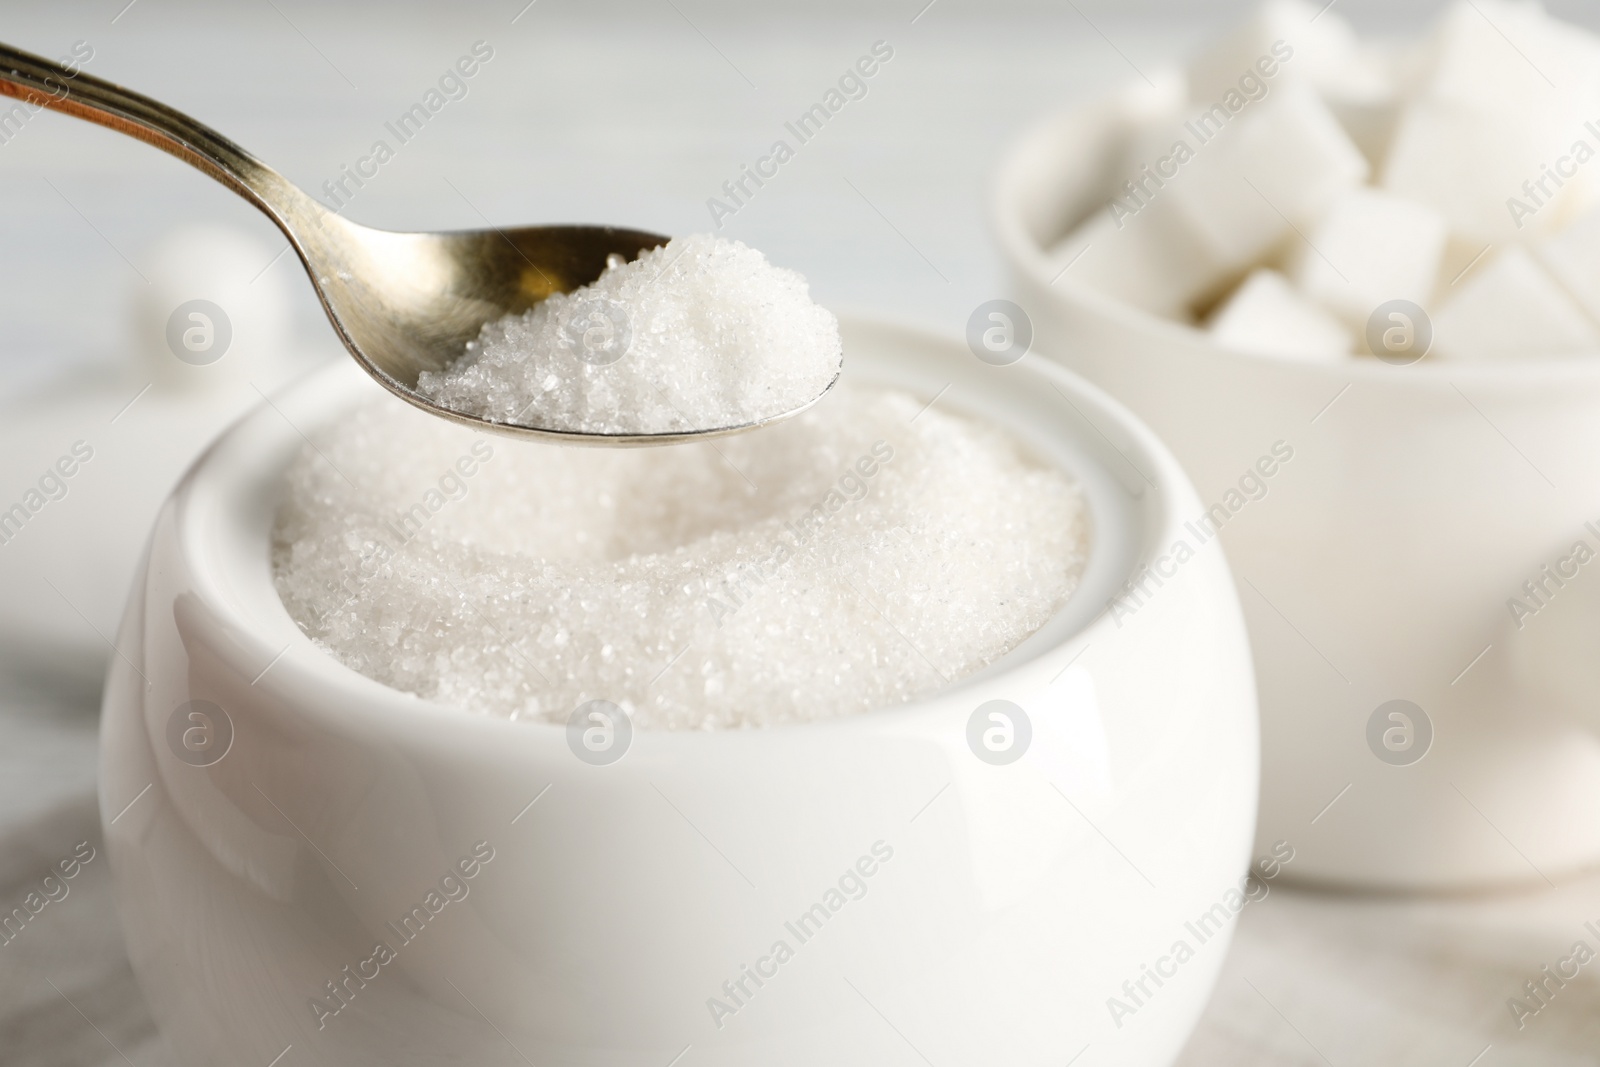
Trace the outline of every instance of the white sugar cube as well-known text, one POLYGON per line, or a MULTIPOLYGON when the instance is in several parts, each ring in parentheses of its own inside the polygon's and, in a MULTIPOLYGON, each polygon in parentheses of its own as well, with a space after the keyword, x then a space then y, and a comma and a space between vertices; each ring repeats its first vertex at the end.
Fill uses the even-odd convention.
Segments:
POLYGON ((1246 23, 1205 50, 1190 64, 1190 96, 1197 103, 1209 104, 1221 100, 1230 91, 1248 92, 1252 75, 1258 80, 1285 79, 1307 81, 1319 89, 1348 75, 1358 43, 1352 27, 1335 13, 1318 10, 1322 5, 1296 0, 1267 0, 1246 23))
POLYGON ((1359 148, 1374 173, 1381 171, 1401 113, 1401 102, 1397 94, 1392 93, 1329 95, 1325 98, 1329 107, 1353 143, 1359 148))
MULTIPOLYGON (((1555 173, 1548 165, 1565 155, 1582 132, 1556 133, 1538 117, 1425 97, 1411 101, 1403 112, 1388 151, 1381 184, 1394 193, 1435 207, 1444 213, 1454 232, 1465 238, 1500 243, 1550 232, 1571 215, 1573 202, 1584 195, 1583 183, 1555 173)), ((1575 160, 1562 166, 1577 175, 1583 170, 1575 160)), ((1593 156, 1593 148, 1579 155, 1593 156)))
POLYGON ((1381 174, 1395 133, 1406 104, 1420 95, 1432 54, 1423 42, 1379 40, 1363 43, 1358 54, 1364 72, 1356 83, 1366 88, 1337 89, 1323 93, 1332 109, 1371 162, 1374 176, 1381 174))
POLYGON ((1524 247, 1512 246, 1501 250, 1483 270, 1458 286, 1455 295, 1433 316, 1433 350, 1442 358, 1466 362, 1525 359, 1600 350, 1600 329, 1524 247))
MULTIPOLYGON (((1193 138, 1182 130, 1180 113, 1132 125, 1126 134, 1117 158, 1115 174, 1118 187, 1113 189, 1113 194, 1120 197, 1129 195, 1123 183, 1129 180, 1142 181, 1146 171, 1159 172, 1163 159, 1171 159, 1174 146, 1181 140, 1192 149, 1193 138)), ((1165 168, 1170 172, 1174 169, 1174 164, 1168 163, 1165 168)))
POLYGON ((1452 237, 1447 240, 1440 263, 1432 300, 1425 302, 1428 306, 1442 306, 1465 282, 1485 269, 1494 257, 1494 246, 1486 242, 1452 237))
POLYGON ((1440 18, 1426 46, 1421 92, 1435 99, 1494 110, 1526 113, 1564 111, 1568 118, 1581 120, 1586 109, 1600 99, 1600 39, 1576 26, 1549 18, 1540 4, 1513 0, 1460 0, 1440 18))
POLYGON ((1240 270, 1260 261, 1284 241, 1295 226, 1309 225, 1340 196, 1367 177, 1368 163, 1326 106, 1310 89, 1292 84, 1277 88, 1266 98, 1231 115, 1221 104, 1188 120, 1183 127, 1195 145, 1195 155, 1159 195, 1170 198, 1200 238, 1209 254, 1229 269, 1240 270))
POLYGON ((1298 293, 1283 274, 1264 268, 1253 271, 1214 315, 1208 325, 1210 333, 1220 344, 1250 352, 1301 359, 1332 360, 1346 358, 1353 350, 1354 340, 1350 331, 1333 316, 1298 293))
POLYGON ((1423 305, 1432 294, 1448 232, 1443 216, 1429 208, 1374 189, 1358 188, 1340 199, 1297 247, 1293 259, 1292 275, 1302 292, 1359 332, 1375 308, 1387 301, 1401 298, 1423 305))
POLYGON ((1144 165, 1152 164, 1169 150, 1188 105, 1187 72, 1180 67, 1167 66, 1149 69, 1149 83, 1139 82, 1130 86, 1113 100, 1118 121, 1111 132, 1116 139, 1105 159, 1118 182, 1134 174, 1144 165))
POLYGON ((1410 94, 1408 86, 1416 81, 1414 52, 1385 42, 1359 44, 1336 75, 1323 76, 1316 88, 1353 142, 1361 149, 1374 173, 1380 171, 1404 101, 1410 94))
POLYGON ((1544 267, 1591 316, 1600 322, 1600 211, 1591 211, 1581 219, 1533 247, 1534 254, 1544 267))
POLYGON ((1193 232, 1160 191, 1134 214, 1115 219, 1109 209, 1096 212, 1051 250, 1056 278, 1065 273, 1100 291, 1158 315, 1187 319, 1192 303, 1218 291, 1227 280, 1227 271, 1215 258, 1208 255, 1193 232))
POLYGON ((1600 143, 1600 128, 1592 125, 1600 99, 1600 38, 1569 24, 1550 19, 1537 4, 1491 0, 1463 0, 1442 17, 1424 52, 1414 98, 1403 111, 1385 162, 1383 184, 1395 192, 1439 207, 1460 237, 1498 243, 1553 232, 1594 199, 1600 182, 1600 166, 1589 165, 1600 143))

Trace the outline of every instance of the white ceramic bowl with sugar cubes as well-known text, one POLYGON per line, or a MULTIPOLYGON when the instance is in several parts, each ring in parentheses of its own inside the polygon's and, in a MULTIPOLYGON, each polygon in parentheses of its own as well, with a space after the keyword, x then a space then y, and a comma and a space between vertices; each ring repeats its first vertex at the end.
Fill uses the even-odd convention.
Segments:
POLYGON ((1411 889, 1536 882, 1600 861, 1600 676, 1586 656, 1600 629, 1600 489, 1600 39, 1525 4, 1481 0, 1449 6, 1416 44, 1367 44, 1322 4, 1274 2, 1188 67, 1048 117, 1017 141, 997 173, 993 218, 1023 306, 1046 348, 1129 404, 1169 442, 1196 482, 1206 509, 1194 517, 1194 540, 1220 533, 1240 583, 1264 709, 1261 839, 1304 842, 1293 873, 1331 883, 1411 889))

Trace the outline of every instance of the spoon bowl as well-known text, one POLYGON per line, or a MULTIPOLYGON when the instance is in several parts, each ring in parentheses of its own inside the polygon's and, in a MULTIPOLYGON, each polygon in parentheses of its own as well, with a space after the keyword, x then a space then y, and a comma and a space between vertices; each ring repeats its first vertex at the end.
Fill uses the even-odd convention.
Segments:
POLYGON ((625 447, 678 443, 743 432, 793 416, 811 406, 838 381, 837 373, 819 395, 793 409, 751 422, 662 433, 595 433, 534 426, 487 418, 446 407, 417 392, 421 373, 442 371, 463 355, 485 324, 527 310, 554 293, 572 291, 597 280, 616 256, 626 262, 669 241, 663 235, 607 226, 568 225, 437 232, 395 232, 358 225, 336 213, 216 131, 153 99, 0 43, 0 94, 83 118, 146 141, 195 166, 251 202, 279 227, 300 259, 337 334, 356 361, 383 386, 406 401, 439 416, 486 431, 565 444, 625 447))

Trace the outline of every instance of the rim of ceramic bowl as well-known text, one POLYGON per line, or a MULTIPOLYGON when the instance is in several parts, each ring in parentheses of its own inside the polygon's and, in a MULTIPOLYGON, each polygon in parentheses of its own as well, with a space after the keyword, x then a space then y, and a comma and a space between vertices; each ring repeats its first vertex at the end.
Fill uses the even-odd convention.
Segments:
MULTIPOLYGON (((1069 139, 1085 140, 1085 151, 1101 152, 1108 133, 1132 126, 1151 109, 1151 88, 1138 82, 1053 109, 1026 126, 1004 151, 989 183, 989 214, 1003 257, 1047 296, 1102 319, 1116 327, 1158 343, 1182 346, 1205 356, 1263 365, 1334 381, 1381 381, 1425 388, 1449 389, 1453 380, 1513 387, 1600 380, 1600 353, 1570 356, 1538 356, 1483 363, 1466 363, 1424 359, 1409 365, 1389 364, 1375 358, 1355 357, 1338 363, 1300 360, 1218 343, 1203 329, 1149 312, 1097 290, 1076 279, 1062 276, 1023 220, 1019 192, 1048 179, 1033 160, 1051 155, 1041 150, 1069 139)), ((1076 213, 1074 225, 1088 218, 1095 208, 1076 213)))
MULTIPOLYGON (((389 729, 428 728, 449 720, 457 737, 485 729, 551 737, 565 732, 566 724, 541 720, 514 720, 403 692, 361 674, 320 648, 293 622, 276 591, 268 551, 284 468, 312 426, 289 418, 319 404, 325 417, 351 404, 338 389, 329 398, 314 394, 315 384, 347 369, 340 364, 303 377, 232 424, 193 464, 169 498, 174 536, 193 595, 205 606, 205 616, 227 626, 229 639, 210 648, 239 677, 253 677, 266 696, 311 709, 338 706, 340 718, 356 723, 380 713, 389 729), (232 534, 240 534, 238 552, 219 545, 232 534)), ((1077 653, 1117 625, 1103 608, 1083 598, 1097 557, 1101 557, 1100 587, 1114 591, 1140 566, 1147 565, 1179 535, 1180 506, 1195 495, 1174 456, 1135 415, 1105 393, 1048 358, 1032 356, 1004 370, 1024 375, 1046 392, 1052 389, 1149 483, 1149 495, 1102 463, 1096 470, 1088 430, 1053 424, 1030 436, 1050 435, 1063 449, 1084 453, 1085 466, 1069 470, 1084 486, 1092 530, 1088 564, 1078 589, 1043 627, 986 667, 912 701, 865 712, 751 729, 714 731, 640 730, 633 742, 649 736, 654 744, 705 744, 716 738, 750 738, 796 730, 880 731, 922 725, 975 686, 991 688, 1003 677, 1021 691, 1056 673, 1062 656, 1077 653), (1127 495, 1118 541, 1102 545, 1091 482, 1097 478, 1103 491, 1127 495)), ((961 341, 882 317, 840 316, 846 334, 866 334, 870 345, 894 343, 965 354, 961 341)))

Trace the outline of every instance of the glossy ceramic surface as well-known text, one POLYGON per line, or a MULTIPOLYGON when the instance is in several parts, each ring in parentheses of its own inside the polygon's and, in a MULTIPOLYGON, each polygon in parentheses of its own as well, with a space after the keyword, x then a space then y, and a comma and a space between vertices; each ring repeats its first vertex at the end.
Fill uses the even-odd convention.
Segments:
POLYGON ((1098 538, 1082 591, 1051 624, 991 668, 923 702, 828 723, 730 734, 638 732, 622 760, 600 767, 576 759, 563 727, 483 718, 399 694, 343 668, 299 633, 273 592, 267 548, 280 475, 308 432, 377 389, 352 366, 315 375, 241 422, 198 462, 163 509, 126 615, 105 701, 101 798, 107 841, 135 970, 183 1064, 266 1063, 337 1065, 871 1065, 974 1062, 1058 1066, 1093 1043, 1098 1064, 1170 1064, 1202 1009, 1227 945, 1229 908, 1248 862, 1257 784, 1255 696, 1244 628, 1224 560, 1215 546, 1183 564, 1136 614, 1113 620, 1103 605, 1134 568, 1165 553, 1199 504, 1175 461, 1145 428, 1106 396, 1035 355, 1007 369, 983 365, 958 343, 874 323, 846 322, 847 374, 909 387, 947 407, 1001 420, 1083 481, 1098 538), (998 698, 1025 708, 1033 734, 1023 758, 1001 766, 978 758, 966 739, 975 709, 998 698))

